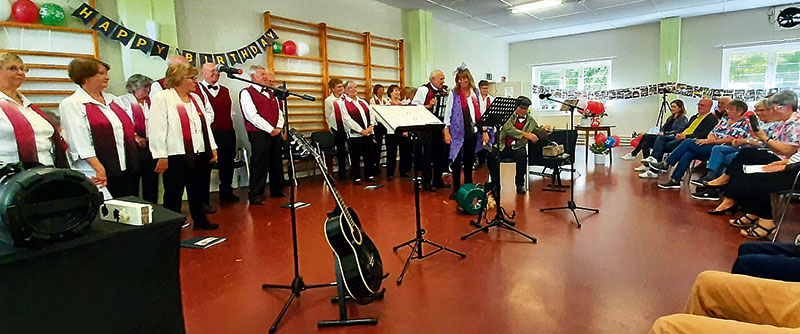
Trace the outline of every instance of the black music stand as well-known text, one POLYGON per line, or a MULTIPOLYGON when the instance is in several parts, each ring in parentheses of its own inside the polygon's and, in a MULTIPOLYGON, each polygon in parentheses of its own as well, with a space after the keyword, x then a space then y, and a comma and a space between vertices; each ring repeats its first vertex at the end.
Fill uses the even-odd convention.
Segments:
MULTIPOLYGON (((411 251, 405 263, 402 271, 396 282, 400 285, 412 259, 422 260, 441 251, 446 251, 465 258, 466 254, 456 251, 426 239, 422 236, 427 232, 421 226, 420 191, 422 182, 417 170, 417 164, 414 162, 414 183, 415 215, 416 229, 414 238, 398 245, 392 248, 395 252, 400 248, 406 246, 410 247, 411 251), (427 254, 423 254, 422 244, 428 244, 436 248, 427 254)), ((417 152, 417 145, 419 145, 418 134, 421 132, 440 131, 444 128, 444 124, 437 120, 430 119, 436 123, 413 125, 393 126, 381 112, 380 110, 376 110, 380 120, 395 129, 395 132, 408 132, 414 143, 414 152, 417 152)), ((424 112, 429 113, 426 109, 424 112)))
MULTIPOLYGON (((570 210, 575 218, 575 222, 578 228, 582 227, 575 210, 581 210, 599 213, 599 209, 589 208, 577 206, 574 199, 574 193, 575 185, 574 187, 575 158, 573 155, 571 158, 570 179, 572 183, 570 187, 570 198, 566 206, 560 207, 544 208, 540 209, 540 212, 563 210, 570 210)), ((539 98, 543 100, 546 99, 561 104, 569 109, 570 130, 574 132, 574 119, 573 112, 577 109, 584 112, 584 108, 572 105, 563 101, 552 99, 549 94, 540 94, 539 98)), ((566 147, 570 147, 569 140, 570 136, 568 133, 567 138, 566 147)), ((589 143, 586 143, 588 149, 589 143)))
MULTIPOLYGON (((476 125, 479 129, 485 126, 490 126, 495 128, 495 141, 491 147, 498 156, 498 164, 495 168, 499 168, 499 134, 503 126, 514 113, 519 104, 516 98, 497 97, 492 103, 487 111, 482 115, 481 119, 476 125)), ((481 220, 487 210, 487 205, 483 205, 481 211, 478 215, 478 219, 476 223, 471 225, 480 226, 479 228, 461 237, 462 241, 480 232, 488 232, 489 228, 496 227, 506 229, 514 232, 528 239, 533 243, 537 243, 537 239, 514 227, 515 223, 509 220, 515 218, 515 210, 509 216, 505 209, 501 207, 500 194, 500 179, 492 181, 492 193, 496 202, 497 211, 495 217, 485 225, 481 227, 481 220)), ((525 177, 528 177, 527 172, 525 177)))

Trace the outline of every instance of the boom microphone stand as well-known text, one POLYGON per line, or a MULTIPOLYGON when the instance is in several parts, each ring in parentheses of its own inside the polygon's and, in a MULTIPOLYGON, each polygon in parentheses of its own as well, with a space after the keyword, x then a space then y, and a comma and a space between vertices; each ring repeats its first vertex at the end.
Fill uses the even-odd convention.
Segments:
MULTIPOLYGON (((336 286, 338 282, 333 282, 324 284, 306 285, 299 271, 298 254, 298 248, 297 235, 295 198, 296 176, 292 167, 293 156, 290 147, 289 141, 285 140, 283 144, 285 151, 289 152, 290 168, 289 174, 290 178, 290 202, 293 250, 294 277, 290 285, 266 284, 262 284, 262 289, 282 289, 291 290, 291 294, 269 330, 270 333, 274 333, 283 317, 295 298, 300 297, 302 291, 309 289, 336 286)), ((225 68, 218 68, 221 72, 225 72, 229 78, 257 85, 271 90, 281 102, 284 106, 284 122, 283 133, 287 134, 289 129, 288 112, 288 106, 287 102, 288 96, 294 96, 309 101, 315 101, 314 97, 306 95, 299 95, 291 92, 284 87, 275 87, 259 84, 252 81, 235 76, 235 72, 241 74, 241 70, 225 70, 225 68)))
MULTIPOLYGON (((540 209, 540 212, 560 210, 570 210, 575 218, 575 222, 578 228, 582 227, 575 210, 581 210, 599 213, 599 209, 581 207, 576 205, 574 197, 575 184, 574 186, 575 159, 574 155, 570 157, 570 177, 572 184, 570 187, 570 198, 566 206, 561 207, 545 208, 540 209)), ((569 139, 574 128, 574 121, 573 112, 577 109, 583 112, 584 108, 569 104, 563 101, 556 100, 551 98, 551 94, 539 94, 539 98, 542 100, 547 100, 562 104, 563 105, 569 107, 570 130, 567 134, 566 147, 570 147, 569 139)), ((587 150, 588 148, 588 142, 587 144, 587 150)))

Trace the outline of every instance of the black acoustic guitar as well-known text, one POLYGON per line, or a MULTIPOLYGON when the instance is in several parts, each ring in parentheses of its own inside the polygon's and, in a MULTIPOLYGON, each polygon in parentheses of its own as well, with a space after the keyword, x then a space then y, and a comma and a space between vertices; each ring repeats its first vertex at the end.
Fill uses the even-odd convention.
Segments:
POLYGON ((293 139, 293 143, 305 153, 311 154, 322 173, 326 184, 332 193, 337 205, 340 210, 325 221, 325 233, 327 241, 337 259, 347 293, 359 304, 366 304, 382 297, 381 283, 385 277, 383 271, 382 262, 376 247, 369 237, 364 233, 356 212, 346 205, 324 163, 324 159, 301 134, 292 128, 289 133, 293 139))

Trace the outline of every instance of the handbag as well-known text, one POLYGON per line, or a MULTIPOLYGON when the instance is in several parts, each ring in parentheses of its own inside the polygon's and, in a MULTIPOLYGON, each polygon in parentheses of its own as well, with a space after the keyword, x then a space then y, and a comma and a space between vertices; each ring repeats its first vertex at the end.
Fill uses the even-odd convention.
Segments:
POLYGON ((554 157, 562 155, 564 152, 564 147, 565 146, 554 143, 552 143, 542 148, 542 155, 545 157, 554 157))

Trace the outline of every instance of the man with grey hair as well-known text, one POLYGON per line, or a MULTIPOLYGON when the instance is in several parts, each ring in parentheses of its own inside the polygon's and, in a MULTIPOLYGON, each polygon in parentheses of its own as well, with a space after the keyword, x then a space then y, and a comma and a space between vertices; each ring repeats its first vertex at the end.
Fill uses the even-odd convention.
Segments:
MULTIPOLYGON (((165 78, 161 77, 163 78, 157 80, 151 84, 150 95, 151 98, 157 93, 165 89, 166 89, 165 82, 165 78)), ((167 69, 170 65, 182 63, 189 64, 188 60, 182 56, 175 55, 168 58, 167 63, 167 69)))
MULTIPOLYGON (((420 141, 418 148, 415 153, 415 162, 418 166, 417 170, 422 172, 422 185, 424 190, 429 191, 433 191, 437 188, 449 188, 450 184, 445 183, 442 178, 443 173, 449 163, 447 153, 449 150, 444 141, 443 131, 435 131, 432 133, 421 133, 418 140, 420 141)), ((434 109, 437 96, 447 96, 447 88, 444 84, 445 78, 442 70, 433 70, 430 75, 430 81, 419 88, 411 102, 412 105, 422 105, 432 113, 436 114, 434 109)), ((442 120, 444 115, 436 115, 442 120)))
POLYGON ((728 105, 732 100, 730 96, 723 96, 717 100, 717 106, 714 112, 718 119, 722 120, 722 117, 727 116, 728 105))
MULTIPOLYGON (((283 114, 278 100, 272 91, 255 84, 252 84, 239 92, 240 107, 245 119, 245 126, 251 146, 250 181, 250 188, 248 196, 250 204, 264 205, 267 175, 269 173, 270 197, 286 197, 282 190, 283 185, 282 144, 281 132, 284 122, 283 114)), ((274 72, 268 70, 262 66, 255 65, 250 67, 249 73, 252 81, 260 85, 273 86, 274 72)))

